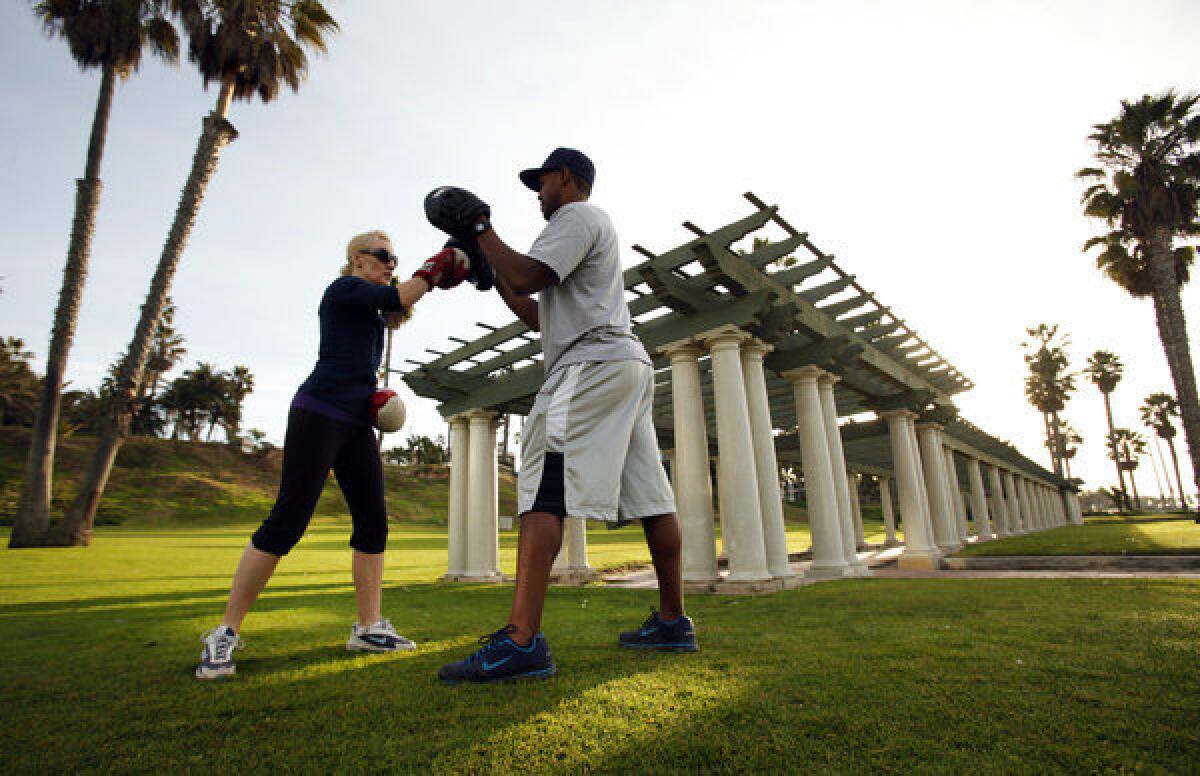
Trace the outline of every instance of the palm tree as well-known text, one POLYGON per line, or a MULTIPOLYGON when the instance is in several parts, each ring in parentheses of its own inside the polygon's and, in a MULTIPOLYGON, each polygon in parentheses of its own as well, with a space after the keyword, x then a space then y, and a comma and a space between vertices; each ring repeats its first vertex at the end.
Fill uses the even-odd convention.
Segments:
POLYGON ((148 379, 142 379, 139 390, 139 397, 156 395, 159 381, 164 374, 172 369, 180 362, 187 351, 183 345, 184 337, 177 332, 174 326, 175 306, 168 295, 157 326, 145 368, 149 373, 148 379))
MULTIPOLYGON (((1089 378, 1102 394, 1108 423, 1108 437, 1111 446, 1112 435, 1115 428, 1111 404, 1111 395, 1123 376, 1123 364, 1115 354, 1104 350, 1098 350, 1089 357, 1085 371, 1089 378)), ((1122 470, 1118 464, 1115 452, 1110 451, 1110 457, 1117 466, 1118 481, 1121 493, 1125 493, 1125 509, 1131 508, 1122 470)))
POLYGON ((1173 418, 1179 417, 1179 406, 1175 398, 1166 392, 1158 392, 1147 395, 1140 409, 1142 423, 1153 429, 1158 436, 1167 442, 1172 459, 1181 505, 1185 510, 1188 505, 1182 481, 1178 459, 1174 441, 1177 431, 1172 422, 1173 418))
POLYGON ((1138 493, 1134 472, 1138 467, 1141 457, 1147 453, 1148 447, 1145 438, 1137 432, 1123 428, 1117 428, 1109 435, 1110 447, 1109 454, 1117 463, 1122 470, 1129 472, 1129 481, 1133 494, 1133 510, 1140 509, 1140 497, 1138 493))
POLYGON ((1082 437, 1075 428, 1066 421, 1060 419, 1057 426, 1052 429, 1052 435, 1058 445, 1057 449, 1053 451, 1063 463, 1065 476, 1068 480, 1072 478, 1070 466, 1070 461, 1077 456, 1079 446, 1083 441, 1082 437))
POLYGON ((1085 215, 1105 220, 1110 231, 1085 243, 1084 250, 1100 247, 1097 266, 1134 297, 1152 297, 1159 334, 1171 373, 1196 482, 1200 486, 1200 407, 1180 293, 1196 255, 1193 246, 1179 243, 1200 234, 1197 205, 1200 192, 1200 96, 1166 93, 1156 96, 1146 95, 1136 102, 1122 101, 1120 115, 1108 122, 1096 125, 1091 136, 1099 166, 1081 169, 1076 176, 1092 183, 1082 194, 1085 215))
POLYGON ((72 343, 85 282, 102 184, 99 176, 117 78, 128 78, 140 65, 145 50, 172 64, 178 61, 179 38, 172 24, 164 17, 165 3, 158 0, 43 0, 32 7, 48 36, 64 38, 74 60, 82 70, 99 69, 101 74, 98 97, 91 128, 83 177, 76 181, 75 207, 64 270, 48 348, 45 378, 42 383, 27 456, 23 484, 9 545, 16 548, 40 542, 49 525, 53 467, 57 432, 62 405, 61 395, 68 354, 72 343))
POLYGON ((1057 437, 1055 430, 1063 428, 1058 414, 1063 410, 1071 392, 1075 390, 1074 375, 1066 372, 1068 361, 1065 350, 1069 343, 1065 335, 1059 335, 1057 324, 1053 326, 1043 323, 1026 331, 1031 340, 1024 343, 1026 350, 1024 359, 1030 371, 1025 382, 1025 392, 1030 403, 1042 412, 1046 433, 1046 445, 1051 454, 1053 468, 1060 477, 1064 475, 1063 461, 1058 452, 1064 448, 1063 441, 1057 437))
POLYGON ((216 169, 221 149, 238 135, 227 116, 232 99, 272 101, 285 85, 296 92, 308 71, 307 49, 326 51, 325 37, 339 28, 319 0, 177 0, 188 41, 189 59, 198 66, 205 86, 216 82, 220 87, 214 110, 204 119, 192 166, 137 324, 120 379, 115 416, 103 432, 81 488, 51 541, 56 544, 89 544, 96 510, 120 445, 128 434, 133 387, 141 381, 153 332, 209 182, 216 169))

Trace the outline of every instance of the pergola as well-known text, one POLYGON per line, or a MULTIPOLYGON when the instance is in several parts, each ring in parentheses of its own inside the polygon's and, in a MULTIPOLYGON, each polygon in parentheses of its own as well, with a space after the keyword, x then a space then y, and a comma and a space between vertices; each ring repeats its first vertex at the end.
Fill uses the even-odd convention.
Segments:
MULTIPOLYGON (((685 221, 694 238, 662 254, 632 246, 646 259, 623 274, 634 330, 652 355, 656 371, 655 427, 671 465, 685 537, 685 574, 692 588, 782 586, 789 577, 777 475, 780 464, 802 465, 813 536, 813 575, 867 574, 855 552, 864 545, 854 479, 863 475, 879 477, 889 540, 895 540, 889 480, 895 480, 905 527, 904 565, 931 566, 968 539, 1008 535, 1080 519, 1073 486, 959 416, 951 398, 973 384, 869 290, 759 198, 747 192, 752 213, 710 232, 685 221), (714 549, 710 462, 716 460, 722 522, 729 574, 719 576, 714 549)), ((404 373, 404 381, 419 395, 437 400, 452 429, 449 578, 495 578, 495 416, 528 413, 544 376, 538 335, 516 320, 472 339, 449 337, 456 346, 404 373)), ((568 523, 569 565, 586 567, 581 527, 568 523)))

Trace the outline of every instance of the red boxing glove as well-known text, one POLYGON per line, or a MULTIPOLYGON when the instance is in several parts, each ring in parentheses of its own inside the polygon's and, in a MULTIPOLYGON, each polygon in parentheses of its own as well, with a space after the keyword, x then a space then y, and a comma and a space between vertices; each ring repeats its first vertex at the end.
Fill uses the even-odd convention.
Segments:
POLYGON ((412 276, 416 278, 421 278, 427 282, 431 290, 435 288, 448 289, 455 287, 470 275, 470 263, 466 253, 456 248, 446 248, 425 261, 412 276))

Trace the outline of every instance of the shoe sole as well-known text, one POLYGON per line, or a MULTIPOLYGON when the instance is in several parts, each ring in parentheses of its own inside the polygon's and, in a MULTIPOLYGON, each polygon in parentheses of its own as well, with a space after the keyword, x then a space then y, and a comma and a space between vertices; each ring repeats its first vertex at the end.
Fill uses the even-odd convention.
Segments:
POLYGON ((620 642, 619 645, 624 648, 631 649, 668 652, 698 652, 700 648, 696 644, 641 644, 620 642))
POLYGON ((478 679, 456 679, 438 678, 443 684, 454 685, 463 683, 478 684, 485 684, 522 681, 532 681, 552 678, 557 672, 555 665, 548 668, 517 675, 478 679))
POLYGON ((402 643, 390 648, 371 645, 364 642, 358 642, 348 641, 345 646, 346 650, 351 652, 372 653, 384 653, 402 651, 413 651, 417 648, 415 644, 408 644, 402 643))
POLYGON ((227 669, 218 669, 207 671, 199 666, 194 673, 196 679, 205 681, 227 679, 236 675, 236 667, 231 667, 227 669))

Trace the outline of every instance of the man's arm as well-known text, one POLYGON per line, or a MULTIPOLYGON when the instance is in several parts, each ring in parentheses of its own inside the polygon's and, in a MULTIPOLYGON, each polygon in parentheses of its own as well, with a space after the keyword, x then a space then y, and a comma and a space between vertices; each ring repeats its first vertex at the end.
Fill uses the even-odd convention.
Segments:
POLYGON ((522 296, 515 293, 500 274, 496 272, 496 288, 512 312, 533 331, 540 331, 540 321, 537 301, 527 296, 522 296))
MULTIPOLYGON (((496 234, 494 229, 490 229, 477 238, 478 244, 491 265, 498 280, 503 280, 511 293, 519 297, 527 297, 559 282, 557 275, 546 265, 511 249, 496 234)), ((513 308, 514 313, 526 320, 517 309, 513 308)), ((536 302, 534 308, 536 316, 536 302)))

